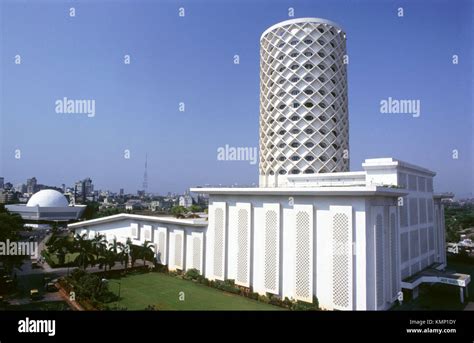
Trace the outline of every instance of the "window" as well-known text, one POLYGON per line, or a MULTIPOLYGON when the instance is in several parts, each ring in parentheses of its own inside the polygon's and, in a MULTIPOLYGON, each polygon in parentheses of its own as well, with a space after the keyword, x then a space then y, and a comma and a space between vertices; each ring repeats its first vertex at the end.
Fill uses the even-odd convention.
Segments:
POLYGON ((307 77, 306 77, 303 79, 307 82, 312 82, 313 80, 313 78, 309 76, 307 77))
POLYGON ((281 170, 280 169, 279 174, 282 175, 286 174, 286 171, 285 170, 281 170))
POLYGON ((310 44, 314 43, 313 42, 311 39, 308 39, 304 40, 304 43, 309 45, 310 44))
POLYGON ((314 145, 314 143, 312 142, 306 142, 304 145, 309 148, 313 147, 314 145))
POLYGON ((298 161, 300 159, 299 156, 295 155, 291 157, 291 160, 294 161, 298 161))
POLYGON ((310 115, 307 115, 303 118, 308 121, 312 121, 314 118, 314 117, 310 115))
POLYGON ((283 104, 279 106, 279 109, 283 109, 287 106, 284 104, 283 104))
POLYGON ((298 95, 299 93, 299 91, 297 90, 293 90, 292 92, 291 90, 291 95, 298 95))
POLYGON ((291 130, 291 133, 293 134, 297 134, 301 131, 299 129, 295 128, 291 130))
POLYGON ((284 130, 280 130, 279 133, 279 135, 283 135, 287 132, 284 130))
POLYGON ((293 108, 298 108, 300 105, 300 103, 296 102, 293 103, 293 108))
POLYGON ((298 69, 299 66, 296 64, 292 64, 294 65, 291 65, 290 69, 291 67, 291 70, 295 70, 298 69))
POLYGON ((296 52, 292 53, 289 55, 293 58, 296 58, 298 55, 298 53, 296 52))
POLYGON ((304 67, 309 70, 313 68, 313 65, 308 63, 309 64, 305 64, 304 67))
POLYGON ((291 174, 298 174, 301 172, 297 169, 293 169, 291 172, 291 174))
POLYGON ((327 157, 323 155, 319 157, 320 160, 324 162, 327 161, 327 157))
POLYGON ((305 133, 310 134, 314 133, 314 130, 310 128, 308 128, 304 130, 305 133))
POLYGON ((326 69, 325 65, 323 64, 319 64, 318 67, 319 69, 324 70, 326 69))
POLYGON ((293 121, 297 121, 299 118, 299 116, 292 116, 290 119, 293 121))
POLYGON ((326 121, 327 119, 327 117, 323 115, 320 115, 319 118, 321 121, 326 121))
POLYGON ((319 26, 318 30, 320 33, 324 33, 324 29, 320 27, 319 26))
POLYGON ((322 39, 318 39, 317 41, 322 47, 325 43, 326 42, 322 39))
POLYGON ((308 169, 303 172, 306 174, 314 174, 314 170, 312 169, 308 169))
POLYGON ((308 95, 311 95, 315 92, 311 89, 306 89, 305 88, 304 93, 308 95))
POLYGON ((307 155, 305 158, 305 160, 309 161, 313 161, 314 160, 314 156, 310 155, 307 155))
POLYGON ((325 108, 328 106, 323 102, 322 102, 318 104, 320 105, 319 106, 324 109, 325 108))
POLYGON ((324 52, 320 52, 322 51, 318 52, 318 56, 320 56, 322 58, 326 57, 325 56, 324 52))
POLYGON ((314 106, 313 103, 309 102, 306 102, 304 105, 306 106, 304 107, 311 108, 314 106))
POLYGON ((305 53, 304 51, 304 56, 309 57, 313 56, 313 53, 310 51, 306 51, 305 53))
POLYGON ((323 76, 319 76, 318 79, 319 81, 323 83, 327 81, 326 80, 323 76))
POLYGON ((291 147, 295 148, 299 147, 300 144, 297 142, 293 142, 292 144, 291 142, 291 147))
POLYGON ((299 78, 297 77, 295 77, 291 79, 291 83, 292 81, 294 83, 299 81, 299 78))
POLYGON ((299 42, 296 40, 294 40, 290 42, 291 45, 295 45, 299 42))

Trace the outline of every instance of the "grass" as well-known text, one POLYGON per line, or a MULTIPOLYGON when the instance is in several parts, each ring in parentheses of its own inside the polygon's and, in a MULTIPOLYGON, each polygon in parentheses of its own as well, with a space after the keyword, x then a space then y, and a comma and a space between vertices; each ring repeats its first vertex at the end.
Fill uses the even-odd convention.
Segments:
MULTIPOLYGON (((131 275, 120 279, 121 285, 121 299, 119 303, 119 307, 125 307, 129 310, 143 310, 150 305, 154 305, 156 309, 161 310, 283 310, 282 308, 252 300, 239 295, 232 294, 187 280, 184 280, 161 273, 147 273, 143 274, 131 275), (180 301, 180 292, 184 292, 184 300, 180 301)), ((119 285, 116 283, 119 279, 111 279, 109 283, 109 289, 117 294, 119 285)), ((113 308, 114 304, 108 304, 113 308)))
MULTIPOLYGON (((432 285, 422 285, 420 288, 419 298, 405 303, 401 306, 394 307, 394 310, 408 310, 412 311, 423 310, 431 311, 444 310, 463 310, 466 304, 460 304, 459 287, 445 284, 436 284, 432 285)), ((447 269, 451 269, 457 272, 471 275, 471 281, 468 287, 469 289, 469 297, 468 301, 474 302, 474 264, 461 263, 448 261, 448 265, 447 269)))

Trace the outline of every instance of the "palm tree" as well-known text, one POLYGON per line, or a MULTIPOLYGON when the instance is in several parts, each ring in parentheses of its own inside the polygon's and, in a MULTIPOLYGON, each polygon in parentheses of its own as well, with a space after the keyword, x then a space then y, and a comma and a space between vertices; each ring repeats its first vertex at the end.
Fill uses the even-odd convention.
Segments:
POLYGON ((145 241, 142 246, 141 249, 142 250, 141 253, 144 265, 145 267, 146 261, 149 261, 153 263, 154 265, 155 258, 154 245, 149 241, 145 241))
POLYGON ((91 240, 87 239, 87 234, 81 235, 77 234, 74 239, 74 249, 78 254, 77 258, 76 256, 75 262, 77 261, 79 267, 84 270, 89 266, 93 266, 97 257, 94 254, 94 248, 91 240))
POLYGON ((70 236, 63 236, 61 237, 57 237, 52 241, 54 242, 49 243, 48 250, 49 252, 54 253, 58 256, 58 261, 61 265, 65 263, 65 258, 67 254, 72 253, 74 249, 74 245, 72 240, 70 236))

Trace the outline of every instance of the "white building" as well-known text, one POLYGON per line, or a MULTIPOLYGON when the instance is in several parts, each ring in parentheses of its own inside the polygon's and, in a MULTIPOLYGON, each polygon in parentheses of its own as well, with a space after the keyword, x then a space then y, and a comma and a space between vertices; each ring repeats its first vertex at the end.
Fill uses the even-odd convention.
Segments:
POLYGON ((46 189, 33 194, 26 204, 20 204, 6 205, 5 207, 11 212, 20 214, 23 219, 37 221, 66 221, 79 219, 86 207, 86 205, 70 205, 65 196, 56 190, 46 189))
POLYGON ((287 175, 339 172, 349 171, 349 133, 346 65, 344 59, 346 54, 345 33, 337 24, 327 20, 311 18, 304 18, 285 21, 272 26, 263 33, 260 42, 260 187, 276 187, 285 180, 287 175))
POLYGON ((260 188, 195 188, 190 191, 209 195, 209 221, 132 216, 124 214, 73 224, 68 227, 92 236, 98 232, 125 240, 129 236, 136 241, 151 240, 156 243, 157 259, 171 269, 197 269, 208 278, 218 280, 233 279, 237 285, 248 287, 261 294, 269 293, 311 303, 316 296, 322 308, 344 310, 385 310, 393 305, 402 289, 413 290, 415 297, 419 285, 424 282, 442 282, 459 285, 462 299, 470 276, 443 272, 446 265, 444 215, 441 195, 433 194, 433 171, 391 158, 365 159, 362 171, 348 172, 348 160, 345 153, 348 146, 347 95, 345 67, 341 60, 345 53, 345 35, 339 26, 326 20, 306 18, 286 21, 271 27, 261 37, 261 47, 260 188), (295 101, 302 103, 311 102, 313 106, 293 106, 295 101))
POLYGON ((179 206, 182 206, 187 208, 193 205, 193 200, 190 194, 186 193, 185 195, 179 197, 179 206))

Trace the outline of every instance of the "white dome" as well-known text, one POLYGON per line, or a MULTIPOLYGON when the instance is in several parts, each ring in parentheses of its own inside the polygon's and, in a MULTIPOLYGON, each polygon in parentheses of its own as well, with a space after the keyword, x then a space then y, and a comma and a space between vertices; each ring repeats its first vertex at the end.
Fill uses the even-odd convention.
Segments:
POLYGON ((36 206, 43 207, 68 207, 68 202, 65 196, 59 192, 55 190, 48 189, 46 190, 42 190, 34 194, 29 200, 26 206, 30 206, 32 207, 36 206))

